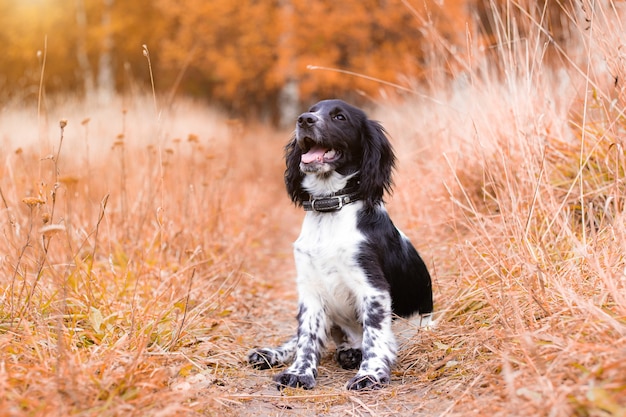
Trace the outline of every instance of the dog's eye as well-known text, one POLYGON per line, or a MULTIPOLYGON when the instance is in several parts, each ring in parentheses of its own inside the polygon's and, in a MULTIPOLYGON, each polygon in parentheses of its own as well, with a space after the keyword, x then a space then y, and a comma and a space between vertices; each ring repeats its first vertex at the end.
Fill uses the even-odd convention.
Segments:
POLYGON ((335 115, 334 114, 333 119, 336 120, 345 121, 346 119, 346 118, 343 114, 339 113, 335 115))

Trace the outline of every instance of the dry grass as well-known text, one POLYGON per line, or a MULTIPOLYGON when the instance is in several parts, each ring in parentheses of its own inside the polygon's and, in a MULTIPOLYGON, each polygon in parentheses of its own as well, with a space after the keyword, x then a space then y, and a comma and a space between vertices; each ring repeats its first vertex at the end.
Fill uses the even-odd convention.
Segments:
POLYGON ((624 171, 624 140, 626 132, 626 99, 623 78, 626 72, 623 48, 626 34, 621 19, 608 4, 592 9, 596 11, 580 32, 581 44, 563 57, 564 65, 547 65, 542 44, 531 39, 510 39, 503 35, 496 55, 504 73, 494 73, 492 65, 476 58, 464 85, 438 86, 438 102, 396 109, 400 134, 414 139, 403 142, 403 155, 414 155, 403 164, 401 201, 408 207, 418 207, 408 224, 421 225, 425 230, 414 235, 423 244, 436 236, 429 249, 438 281, 439 328, 428 335, 430 343, 404 360, 412 363, 427 355, 442 368, 434 382, 455 393, 449 414, 465 415, 472 409, 488 415, 626 415, 626 276, 624 258, 624 171), (436 177, 444 183, 445 192, 432 185, 436 177), (405 125, 414 112, 413 125, 405 125), (426 206, 412 201, 434 202, 426 206), (420 196, 422 184, 429 188, 420 196))
MULTIPOLYGON (((249 264, 267 263, 264 254, 272 245, 267 218, 275 211, 274 197, 283 189, 279 181, 269 179, 280 171, 281 159, 266 156, 281 154, 282 138, 202 110, 199 106, 183 103, 161 122, 141 100, 130 107, 115 102, 110 109, 82 108, 80 103, 67 102, 54 105, 68 112, 67 122, 49 128, 58 141, 45 137, 48 128, 21 124, 24 110, 14 109, 4 114, 2 151, 0 228, 4 237, 0 241, 2 281, 0 384, 3 392, 0 408, 11 414, 72 414, 115 415, 134 411, 142 415, 159 411, 175 413, 188 408, 189 391, 176 385, 178 378, 216 367, 207 376, 214 384, 219 374, 240 366, 240 357, 228 346, 238 337, 229 330, 239 320, 230 317, 235 309, 240 319, 249 310, 254 293, 237 289, 250 279, 249 264)), ((214 404, 214 398, 207 398, 204 404, 214 404)))
POLYGON ((271 372, 255 371, 243 363, 250 346, 276 344, 292 332, 295 298, 290 244, 297 234, 302 213, 290 206, 282 185, 282 147, 288 135, 220 116, 184 101, 161 113, 153 100, 132 99, 98 107, 70 100, 49 103, 39 119, 32 108, 9 108, 1 113, 0 211, 0 410, 7 415, 469 415, 626 416, 626 301, 625 156, 626 118, 624 29, 608 5, 600 6, 580 34, 579 47, 561 54, 561 65, 545 63, 544 45, 534 39, 514 40, 503 35, 496 61, 474 50, 470 63, 459 58, 464 75, 442 86, 433 81, 431 98, 378 106, 373 115, 389 129, 401 162, 389 208, 397 224, 413 239, 433 271, 438 325, 424 332, 403 321, 400 355, 391 386, 378 392, 355 394, 342 389, 351 373, 338 369, 328 357, 322 364, 318 386, 314 391, 289 390, 281 394, 272 387, 271 372))

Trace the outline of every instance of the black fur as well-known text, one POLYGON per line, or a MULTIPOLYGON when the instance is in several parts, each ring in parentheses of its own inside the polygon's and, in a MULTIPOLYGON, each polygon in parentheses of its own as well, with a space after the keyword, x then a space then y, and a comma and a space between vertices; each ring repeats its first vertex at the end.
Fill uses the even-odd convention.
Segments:
POLYGON ((389 289, 391 294, 393 313, 399 316, 407 317, 416 313, 425 314, 432 312, 433 306, 431 280, 427 267, 415 249, 409 241, 401 238, 400 233, 385 211, 364 210, 359 214, 358 229, 368 237, 367 241, 363 243, 359 259, 362 268, 367 271, 373 285, 389 289))

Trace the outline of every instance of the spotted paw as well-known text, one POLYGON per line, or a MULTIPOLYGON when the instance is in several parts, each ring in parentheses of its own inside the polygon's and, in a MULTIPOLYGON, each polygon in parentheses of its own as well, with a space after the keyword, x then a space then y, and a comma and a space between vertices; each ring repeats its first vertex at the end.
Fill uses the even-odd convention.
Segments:
POLYGON ((255 349, 248 354, 248 361, 254 368, 259 369, 267 369, 272 368, 280 364, 276 357, 276 353, 269 349, 255 349))
POLYGON ((344 369, 356 369, 360 366, 362 359, 362 351, 359 349, 355 349, 351 348, 344 350, 339 350, 336 357, 338 364, 344 369))
POLYGON ((288 387, 294 388, 313 389, 316 383, 314 375, 301 375, 292 373, 285 371, 273 377, 278 389, 281 390, 288 387))
POLYGON ((376 376, 372 375, 357 375, 347 382, 346 388, 350 390, 355 390, 359 391, 364 390, 374 390, 383 388, 385 385, 389 384, 389 377, 385 376, 380 378, 376 376))

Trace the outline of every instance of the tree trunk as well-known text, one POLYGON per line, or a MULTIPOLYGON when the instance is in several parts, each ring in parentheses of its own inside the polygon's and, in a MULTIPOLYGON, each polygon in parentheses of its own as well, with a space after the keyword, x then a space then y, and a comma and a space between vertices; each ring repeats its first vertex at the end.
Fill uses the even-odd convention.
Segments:
POLYGON ((77 49, 77 58, 80 74, 83 81, 84 91, 85 95, 89 97, 94 93, 95 88, 94 77, 88 56, 86 43, 87 29, 88 25, 84 2, 84 0, 75 0, 76 16, 76 21, 78 30, 77 49))
POLYGON ((279 41, 279 56, 279 63, 284 69, 284 82, 278 97, 279 125, 282 127, 288 127, 293 126, 297 117, 300 113, 299 108, 299 83, 296 75, 295 66, 294 48, 292 44, 293 40, 293 18, 294 10, 290 0, 282 0, 280 4, 284 29, 279 41))
POLYGON ((113 34, 111 21, 112 9, 115 0, 103 0, 104 5, 101 22, 103 33, 101 48, 98 65, 98 99, 101 104, 109 103, 115 94, 115 83, 112 52, 113 46, 113 34))

